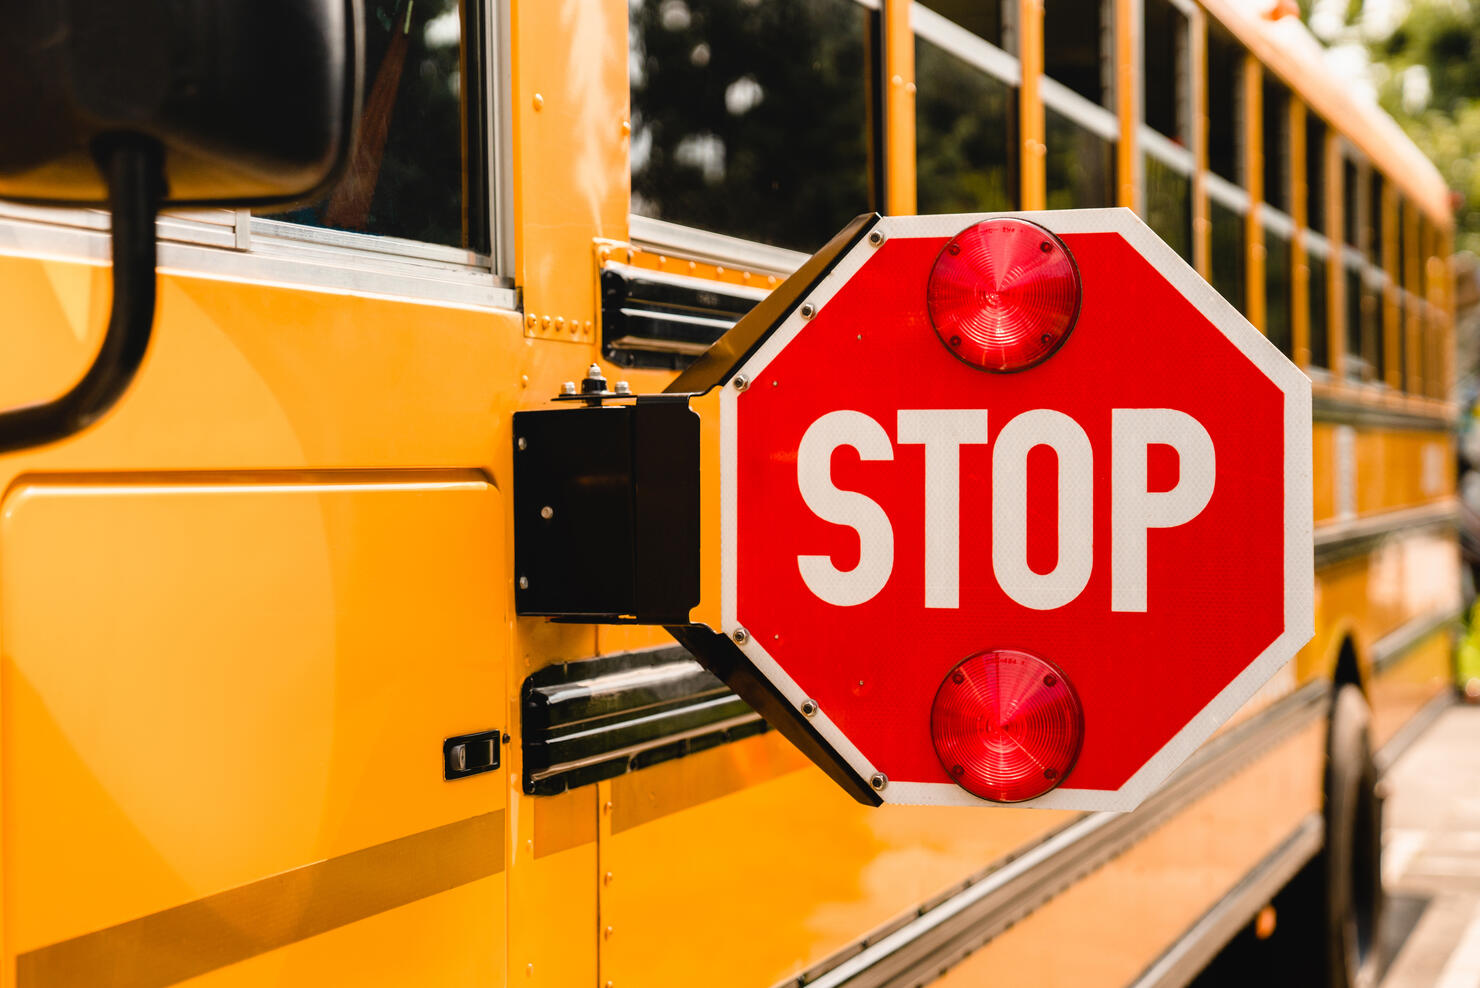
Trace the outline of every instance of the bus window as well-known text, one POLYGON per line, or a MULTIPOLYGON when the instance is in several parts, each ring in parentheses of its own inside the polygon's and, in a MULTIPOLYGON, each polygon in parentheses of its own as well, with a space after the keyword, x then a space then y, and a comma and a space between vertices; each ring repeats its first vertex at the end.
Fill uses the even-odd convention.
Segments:
POLYGON ((1330 331, 1328 310, 1329 292, 1329 271, 1326 256, 1310 250, 1306 256, 1309 275, 1307 298, 1308 303, 1310 362, 1311 367, 1326 369, 1330 367, 1330 331))
POLYGON ((1215 199, 1209 198, 1212 249, 1210 282, 1215 289, 1242 312, 1247 312, 1245 262, 1247 240, 1244 214, 1215 199))
POLYGON ((1269 73, 1265 72, 1263 78, 1263 99, 1262 116, 1264 201, 1270 206, 1284 213, 1290 213, 1289 181, 1290 177, 1289 156, 1289 90, 1269 73))
POLYGON ((1409 207, 1400 195, 1396 202, 1393 235, 1395 239, 1395 283, 1403 289, 1411 290, 1408 269, 1409 246, 1408 241, 1408 223, 1409 207))
POLYGON ((631 157, 632 213, 785 248, 813 251, 872 204, 870 90, 874 77, 870 39, 876 36, 876 14, 853 0, 630 0, 631 157))
POLYGON ((939 13, 955 24, 1004 52, 1016 54, 1015 24, 1016 0, 922 0, 922 6, 939 13))
POLYGON ((1362 232, 1362 210, 1363 198, 1360 191, 1362 173, 1356 161, 1348 154, 1342 154, 1342 191, 1343 213, 1342 221, 1344 242, 1351 247, 1360 247, 1362 232))
POLYGON ((1192 261, 1191 219, 1191 179, 1189 174, 1149 152, 1144 159, 1146 222, 1155 232, 1185 259, 1192 261))
POLYGON ((1266 278, 1265 282, 1266 302, 1266 336, 1288 356, 1292 355, 1292 318, 1291 273, 1292 269, 1291 244, 1289 236, 1267 227, 1264 231, 1266 258, 1266 278))
POLYGON ((1105 207, 1115 205, 1114 170, 1115 141, 1099 129, 1092 129, 1046 105, 1045 110, 1047 209, 1105 207))
POLYGON ((1208 157, 1210 171, 1235 185, 1243 185, 1243 82, 1244 50, 1230 35, 1220 28, 1210 26, 1207 41, 1208 157))
POLYGON ((1144 0, 1143 65, 1144 77, 1145 123, 1159 134, 1181 146, 1187 146, 1189 130, 1189 22, 1188 17, 1169 0, 1144 0))
POLYGON ((1369 262, 1380 266, 1383 262, 1383 238, 1385 233, 1384 180, 1381 174, 1370 169, 1368 210, 1367 215, 1369 230, 1369 235, 1366 252, 1369 262))
POLYGON ((370 0, 365 17, 366 90, 357 143, 345 175, 322 203, 277 214, 259 213, 271 219, 464 248, 484 255, 490 253, 491 214, 487 173, 487 115, 484 105, 483 59, 477 56, 484 33, 480 4, 446 0, 370 0))
POLYGON ((1409 383, 1408 378, 1409 366, 1407 349, 1409 337, 1407 321, 1408 317, 1408 301, 1405 293, 1400 291, 1397 294, 1397 343, 1396 356, 1397 377, 1400 389, 1405 391, 1409 390, 1409 383))
POLYGON ((1112 6, 1102 0, 1046 0, 1043 21, 1044 72, 1048 77, 1057 81, 1093 104, 1111 107, 1113 59, 1110 54, 1113 36, 1112 6))
POLYGON ((1016 208, 1018 196, 1016 127, 1018 92, 1010 80, 1013 66, 1011 57, 958 31, 954 25, 941 24, 926 11, 916 11, 915 22, 917 203, 920 213, 938 213, 1005 210, 1016 208))
POLYGON ((1371 277, 1363 277, 1362 282, 1362 342, 1371 366, 1370 380, 1381 383, 1385 382, 1387 365, 1385 341, 1383 327, 1383 296, 1380 288, 1371 277))
POLYGON ((1307 111, 1305 127, 1306 135, 1305 155, 1306 161, 1305 179, 1307 191, 1307 227, 1323 234, 1327 233, 1326 206, 1327 183, 1326 178, 1326 150, 1327 126, 1314 112, 1307 111))
POLYGON ((1353 381, 1367 381, 1373 378, 1369 348, 1365 345, 1364 286, 1360 268, 1348 264, 1344 271, 1345 337, 1345 377, 1353 381))

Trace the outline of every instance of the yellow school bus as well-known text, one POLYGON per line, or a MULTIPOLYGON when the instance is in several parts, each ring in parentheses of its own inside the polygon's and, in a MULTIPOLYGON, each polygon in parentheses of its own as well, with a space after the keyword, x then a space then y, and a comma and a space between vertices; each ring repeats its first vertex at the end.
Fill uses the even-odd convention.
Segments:
MULTIPOLYGON (((325 201, 289 210, 193 210, 161 216, 156 331, 139 376, 106 418, 62 441, 0 456, 0 984, 19 987, 175 985, 972 985, 1005 979, 1047 986, 1186 984, 1235 937, 1281 943, 1268 962, 1292 983, 1350 985, 1375 963, 1381 772, 1447 698, 1451 627, 1460 606, 1455 525, 1448 194, 1437 172, 1387 117, 1324 68, 1318 44, 1282 9, 1217 0, 368 0, 365 97, 351 170, 325 201), (659 628, 520 617, 513 413, 542 407, 597 366, 608 380, 655 393, 855 215, 1118 206, 1133 208, 1313 378, 1317 630, 1311 645, 1136 812, 858 806, 659 628)), ((98 348, 109 300, 105 215, 0 203, 1 407, 38 401, 66 390, 98 348)), ((543 572, 590 572, 632 546, 600 533, 543 572)))

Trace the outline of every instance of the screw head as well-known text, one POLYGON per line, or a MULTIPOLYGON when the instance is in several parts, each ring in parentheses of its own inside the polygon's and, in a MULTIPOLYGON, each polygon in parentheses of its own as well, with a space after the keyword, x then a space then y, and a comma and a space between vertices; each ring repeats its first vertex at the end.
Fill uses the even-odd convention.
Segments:
POLYGON ((816 314, 816 308, 811 302, 801 304, 799 312, 803 319, 810 319, 816 314))
POLYGON ((804 699, 800 705, 800 709, 803 714, 808 717, 814 716, 818 709, 816 702, 811 699, 804 699))
POLYGON ((617 381, 614 386, 614 393, 622 395, 626 395, 631 393, 630 383, 626 381, 617 381))
POLYGON ((744 391, 749 385, 749 381, 744 375, 737 375, 732 381, 734 388, 738 391, 744 391))
POLYGON ((529 583, 527 576, 520 576, 517 581, 519 589, 524 590, 528 589, 529 583))
POLYGON ((882 232, 878 230, 870 231, 868 238, 868 241, 871 245, 876 247, 882 244, 885 238, 882 232))
POLYGON ((516 445, 519 450, 523 450, 527 449, 527 440, 523 437, 518 437, 516 445))
POLYGON ((743 644, 749 640, 749 633, 743 628, 737 628, 732 635, 733 640, 738 644, 743 644))
POLYGON ((561 393, 567 395, 571 395, 576 393, 576 384, 572 381, 567 381, 562 383, 561 388, 561 393))
POLYGON ((881 792, 887 788, 888 782, 887 776, 882 773, 875 773, 870 779, 870 784, 873 789, 881 792))
POLYGON ((553 508, 547 505, 540 509, 540 515, 542 519, 548 520, 552 518, 554 513, 553 508))

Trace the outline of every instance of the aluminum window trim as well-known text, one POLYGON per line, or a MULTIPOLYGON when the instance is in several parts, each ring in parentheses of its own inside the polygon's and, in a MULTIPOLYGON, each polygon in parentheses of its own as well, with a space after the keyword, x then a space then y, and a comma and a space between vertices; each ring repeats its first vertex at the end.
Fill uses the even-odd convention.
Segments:
POLYGON ((789 275, 809 259, 809 255, 801 252, 631 213, 628 218, 630 239, 634 244, 660 252, 669 252, 709 263, 781 276, 789 275))
POLYGON ((735 284, 727 282, 718 283, 709 279, 662 271, 615 262, 606 262, 601 268, 606 271, 612 271, 625 277, 691 290, 718 292, 759 301, 770 295, 770 289, 755 286, 735 284))
POLYGON ((1119 121, 1115 113, 1085 98, 1062 83, 1044 74, 1039 80, 1039 87, 1043 105, 1068 118, 1074 123, 1112 143, 1119 142, 1119 121))
POLYGON ((1250 208, 1251 200, 1248 191, 1208 170, 1201 173, 1204 188, 1210 199, 1238 213, 1246 215, 1250 208))
POLYGON ((268 238, 314 244, 359 253, 386 255, 487 270, 491 270, 491 257, 461 248, 396 237, 314 226, 252 215, 250 225, 254 249, 258 238, 268 238))
POLYGON ((1021 87, 1022 73, 1019 59, 919 2, 913 2, 911 6, 911 22, 915 35, 933 44, 960 60, 1011 86, 1021 87))
POLYGON ((1138 138, 1144 151, 1162 163, 1173 168, 1185 176, 1191 178, 1196 170, 1195 156, 1192 150, 1176 143, 1158 131, 1143 122, 1138 127, 1138 138))
POLYGON ((1264 202, 1260 207, 1259 217, 1262 224, 1267 230, 1277 233, 1292 243, 1298 230, 1292 217, 1264 202))
POLYGON ((484 74, 486 108, 492 119, 488 131, 488 168, 490 219, 491 272, 511 286, 516 272, 513 189, 514 153, 512 91, 512 24, 510 0, 486 0, 485 6, 487 69, 484 74))
POLYGON ((1330 262, 1332 249, 1329 240, 1323 235, 1307 227, 1301 229, 1301 241, 1307 253, 1319 256, 1323 261, 1330 262))

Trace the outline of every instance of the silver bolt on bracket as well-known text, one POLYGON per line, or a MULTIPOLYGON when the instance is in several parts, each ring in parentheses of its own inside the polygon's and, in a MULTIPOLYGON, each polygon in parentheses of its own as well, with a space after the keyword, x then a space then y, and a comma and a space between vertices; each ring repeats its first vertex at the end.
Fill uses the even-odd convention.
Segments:
POLYGON ((884 242, 885 236, 880 230, 875 230, 870 232, 868 238, 868 242, 875 247, 879 246, 884 242))
POLYGON ((874 790, 881 792, 887 788, 888 784, 887 776, 882 773, 875 773, 870 779, 870 784, 874 790))
POLYGON ((803 714, 808 717, 812 717, 816 714, 818 707, 815 701, 810 699, 804 699, 800 705, 800 709, 803 714))
POLYGON ((617 381, 614 386, 614 394, 626 395, 631 393, 630 383, 624 380, 622 381, 617 381))
POLYGON ((527 449, 527 440, 523 437, 519 437, 517 440, 517 447, 520 451, 527 449))
POLYGON ((749 379, 742 375, 738 375, 733 378, 733 386, 738 391, 744 391, 749 385, 749 379))
POLYGON ((803 319, 811 319, 816 313, 816 308, 812 303, 808 302, 802 304, 799 311, 803 319))
POLYGON ((737 628, 732 635, 733 640, 738 644, 744 644, 749 638, 748 632, 743 628, 737 628))
POLYGON ((572 381, 567 381, 562 383, 561 388, 561 394, 572 395, 576 393, 576 384, 572 381))
POLYGON ((528 589, 529 585, 529 579, 525 576, 520 576, 518 579, 518 585, 519 589, 524 590, 528 589))
POLYGON ((540 513, 541 518, 547 520, 552 519, 554 512, 552 507, 547 505, 541 508, 540 513))

